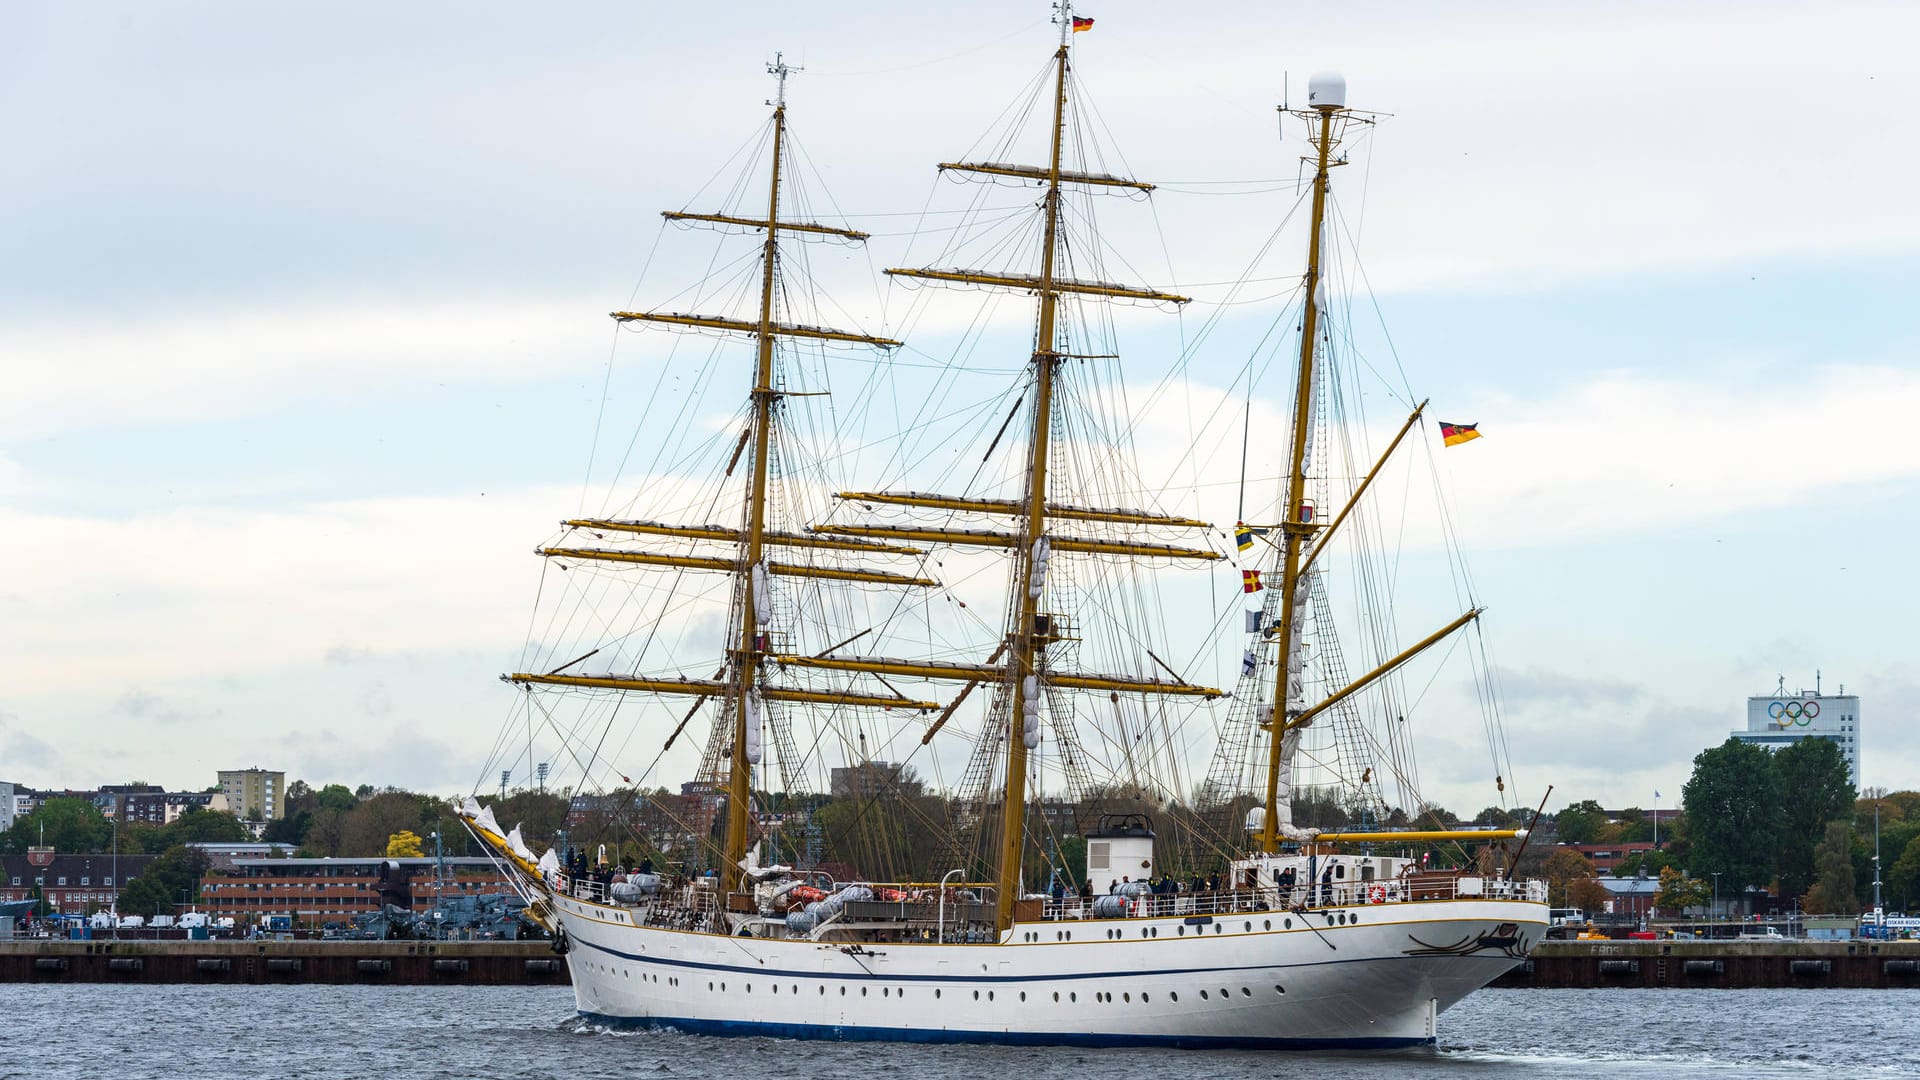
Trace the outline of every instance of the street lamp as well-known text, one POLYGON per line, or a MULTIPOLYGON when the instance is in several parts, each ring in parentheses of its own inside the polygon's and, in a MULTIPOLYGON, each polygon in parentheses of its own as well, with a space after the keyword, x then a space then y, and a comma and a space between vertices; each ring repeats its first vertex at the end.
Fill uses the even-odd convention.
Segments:
POLYGON ((1719 872, 1715 872, 1711 875, 1713 879, 1713 903, 1710 909, 1710 927, 1709 938, 1717 937, 1717 929, 1715 925, 1717 919, 1718 897, 1718 884, 1719 872))

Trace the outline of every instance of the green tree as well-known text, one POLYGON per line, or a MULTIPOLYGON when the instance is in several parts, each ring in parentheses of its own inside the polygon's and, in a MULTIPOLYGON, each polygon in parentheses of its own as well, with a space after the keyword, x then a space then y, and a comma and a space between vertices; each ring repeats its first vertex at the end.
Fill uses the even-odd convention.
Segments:
POLYGON ((1852 916, 1858 914, 1860 906, 1856 895, 1852 860, 1850 855, 1851 829, 1846 821, 1833 821, 1826 826, 1824 838, 1815 850, 1814 859, 1818 879, 1807 897, 1807 908, 1812 911, 1839 916, 1852 916))
POLYGON ((1574 844, 1586 844, 1595 842, 1607 821, 1606 812, 1595 800, 1584 800, 1568 806, 1554 817, 1557 838, 1561 843, 1574 844))
POLYGON ((163 829, 168 845, 194 843, 235 843, 250 840, 252 835, 243 823, 231 813, 191 807, 163 829))
POLYGON ((1884 899, 1893 909, 1912 912, 1916 906, 1920 906, 1920 835, 1916 835, 1903 849, 1883 877, 1884 899))
POLYGON ((1693 869, 1698 876, 1721 875, 1722 895, 1768 884, 1772 878, 1777 847, 1780 793, 1771 754, 1766 750, 1730 737, 1725 743, 1696 755, 1692 773, 1682 790, 1682 800, 1690 826, 1693 869))
POLYGON ((337 784, 329 784, 317 791, 313 797, 316 809, 328 809, 343 813, 352 811, 360 801, 354 792, 343 785, 337 784))
POLYGON ((175 845, 154 859, 140 876, 131 880, 122 891, 119 904, 124 914, 148 916, 172 911, 183 894, 190 900, 198 896, 200 883, 207 869, 207 859, 195 849, 175 845))
POLYGON ((1815 875, 1815 846, 1823 841, 1829 822, 1848 817, 1857 799, 1845 760, 1836 744, 1826 739, 1806 738, 1787 745, 1774 754, 1773 763, 1780 790, 1780 830, 1777 865, 1781 897, 1803 895, 1812 886, 1815 875))
POLYGON ((55 797, 42 803, 31 813, 16 820, 13 827, 0 835, 0 853, 23 854, 28 847, 44 844, 64 853, 94 853, 108 851, 114 832, 113 825, 89 800, 71 797, 55 797))

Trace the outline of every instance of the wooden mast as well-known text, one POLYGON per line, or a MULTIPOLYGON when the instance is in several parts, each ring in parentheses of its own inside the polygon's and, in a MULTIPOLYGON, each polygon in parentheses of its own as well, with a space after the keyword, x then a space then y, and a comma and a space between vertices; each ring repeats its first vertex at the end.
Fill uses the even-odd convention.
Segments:
POLYGON ((1314 178, 1304 304, 1286 512, 1283 524, 1283 567, 1276 684, 1268 725, 1270 739, 1261 850, 1269 854, 1277 852, 1279 840, 1277 802, 1292 671, 1292 659, 1300 629, 1296 622, 1302 553, 1316 529, 1312 522, 1302 521, 1305 498, 1305 463, 1310 431, 1318 325, 1323 223, 1328 186, 1335 114, 1344 110, 1341 104, 1315 104, 1318 123, 1316 174, 1314 178))
POLYGON ((1056 86, 1039 290, 1039 318, 1033 362, 1036 370, 1036 395, 1025 496, 1018 592, 1019 616, 1012 629, 1013 653, 1009 667, 1007 757, 997 895, 999 929, 1010 929, 1020 888, 1028 750, 1026 738, 1028 700, 1020 690, 1026 676, 1042 677, 1040 655, 1044 645, 1036 626, 1042 588, 1035 588, 1036 548, 1046 531, 1047 471, 1051 428, 1053 383, 1060 359, 1056 345, 1056 312, 1059 294, 1054 285, 1061 189, 1060 176, 1067 90, 1070 15, 1063 15, 1063 39, 1056 53, 1056 86))

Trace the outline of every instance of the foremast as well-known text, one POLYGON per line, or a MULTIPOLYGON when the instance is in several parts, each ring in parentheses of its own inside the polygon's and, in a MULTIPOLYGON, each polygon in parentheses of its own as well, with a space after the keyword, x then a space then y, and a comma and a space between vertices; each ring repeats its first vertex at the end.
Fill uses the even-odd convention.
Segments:
POLYGON ((769 635, 773 576, 796 576, 845 581, 918 586, 936 585, 931 579, 885 571, 769 561, 766 550, 773 546, 920 555, 921 549, 771 530, 767 512, 771 442, 781 395, 776 376, 777 344, 781 337, 893 347, 901 342, 864 334, 779 322, 774 303, 779 287, 779 239, 781 232, 864 241, 866 233, 814 223, 783 221, 780 216, 786 129, 785 84, 794 71, 778 53, 766 70, 778 80, 771 121, 772 148, 765 218, 666 211, 662 216, 675 222, 698 222, 764 230, 758 320, 667 312, 613 312, 616 321, 735 332, 749 335, 757 345, 748 424, 726 470, 730 476, 743 450, 751 449, 742 528, 667 525, 651 522, 582 518, 566 520, 568 528, 718 542, 735 547, 733 556, 678 555, 587 547, 546 547, 538 551, 543 557, 727 573, 733 576, 736 629, 720 672, 710 679, 562 674, 578 660, 543 674, 517 673, 504 677, 515 684, 615 690, 720 699, 728 705, 727 821, 720 866, 722 889, 730 892, 739 885, 750 838, 752 772, 761 759, 760 725, 765 701, 932 710, 940 703, 885 696, 768 685, 763 678, 765 661, 773 652, 769 635))

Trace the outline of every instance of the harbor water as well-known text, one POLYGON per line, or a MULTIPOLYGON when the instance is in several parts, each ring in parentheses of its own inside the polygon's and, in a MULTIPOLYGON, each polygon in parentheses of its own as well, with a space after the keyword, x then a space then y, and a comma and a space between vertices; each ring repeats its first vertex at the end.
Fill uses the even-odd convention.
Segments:
POLYGON ((227 1075, 283 1075, 315 1080, 403 1075, 412 1080, 483 1077, 493 1080, 628 1080, 636 1076, 857 1076, 1090 1080, 1141 1076, 1270 1077, 1309 1068, 1315 1079, 1399 1077, 1891 1076, 1920 1076, 1920 1040, 1911 1035, 1920 1010, 1920 990, 1487 990, 1443 1015, 1436 1049, 1388 1054, 1325 1055, 799 1042, 597 1030, 573 1017, 571 990, 540 987, 137 986, 0 984, 0 1078, 112 1077, 128 1080, 227 1075))

